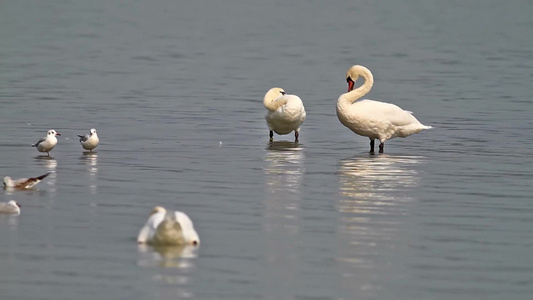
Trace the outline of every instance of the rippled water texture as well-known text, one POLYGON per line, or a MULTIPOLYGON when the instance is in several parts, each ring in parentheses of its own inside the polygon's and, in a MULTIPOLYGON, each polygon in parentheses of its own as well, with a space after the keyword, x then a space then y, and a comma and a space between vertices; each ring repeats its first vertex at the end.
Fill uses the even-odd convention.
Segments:
POLYGON ((0 299, 528 299, 533 294, 532 227, 533 134, 531 82, 533 78, 533 5, 527 2, 477 1, 381 1, 291 2, 245 1, 49 1, 3 1, 0 5, 0 176, 25 177, 54 172, 32 191, 2 191, 0 201, 17 200, 23 208, 20 216, 0 215, 0 299), (387 141, 384 155, 368 155, 369 141, 342 127, 335 114, 336 99, 347 90, 345 72, 352 64, 363 64, 373 72, 375 83, 367 98, 391 102, 413 112, 421 122, 435 128, 407 138, 387 141), (201 247, 138 247, 136 235, 155 205, 187 212, 201 237, 201 247), (262 101, 264 93, 275 85, 301 97, 308 113, 297 144, 292 143, 293 135, 277 136, 269 143, 262 101), (50 157, 44 157, 31 146, 51 128, 62 134, 50 157), (101 141, 95 153, 84 154, 76 135, 85 133, 96 127, 101 141))

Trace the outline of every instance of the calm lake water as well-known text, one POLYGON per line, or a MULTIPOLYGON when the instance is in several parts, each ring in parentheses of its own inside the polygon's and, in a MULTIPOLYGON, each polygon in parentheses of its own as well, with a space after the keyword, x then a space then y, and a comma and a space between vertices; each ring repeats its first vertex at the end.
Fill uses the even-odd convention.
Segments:
POLYGON ((0 176, 25 177, 55 172, 31 191, 2 191, 0 201, 15 199, 23 206, 21 216, 0 216, 0 299, 510 299, 529 299, 533 293, 533 183, 533 88, 533 4, 527 1, 334 1, 170 1, 51 1, 3 1, 0 5, 0 176), (336 120, 335 107, 338 96, 346 91, 345 71, 353 64, 365 65, 374 73, 375 85, 368 98, 391 102, 413 112, 420 121, 435 128, 407 138, 388 141, 383 155, 368 155, 368 138, 356 136, 336 120), (139 248, 135 237, 155 204, 189 213, 203 242, 198 249, 139 248), (262 100, 265 92, 276 85, 303 98, 308 116, 302 127, 299 144, 291 143, 293 136, 275 136, 275 142, 269 144, 262 100), (42 158, 32 145, 51 128, 62 134, 50 158, 42 158), (101 141, 96 154, 84 155, 75 135, 97 128, 101 141))

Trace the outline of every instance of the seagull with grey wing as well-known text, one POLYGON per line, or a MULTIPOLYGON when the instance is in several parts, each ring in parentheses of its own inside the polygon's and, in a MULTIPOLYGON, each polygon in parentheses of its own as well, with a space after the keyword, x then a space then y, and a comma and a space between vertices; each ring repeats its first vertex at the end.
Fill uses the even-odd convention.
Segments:
POLYGON ((99 142, 99 140, 96 129, 92 128, 89 133, 90 134, 82 135, 78 135, 80 143, 85 150, 89 150, 90 152, 98 146, 99 142))
POLYGON ((57 144, 57 140, 56 136, 61 135, 54 130, 52 129, 47 132, 47 136, 42 138, 34 144, 32 144, 32 147, 36 147, 39 152, 46 152, 50 157, 49 153, 56 145, 57 144))
POLYGON ((50 173, 50 172, 43 175, 37 177, 23 178, 15 179, 15 180, 8 176, 4 177, 3 183, 4 187, 4 188, 19 189, 30 189, 32 188, 42 180, 47 177, 50 173))

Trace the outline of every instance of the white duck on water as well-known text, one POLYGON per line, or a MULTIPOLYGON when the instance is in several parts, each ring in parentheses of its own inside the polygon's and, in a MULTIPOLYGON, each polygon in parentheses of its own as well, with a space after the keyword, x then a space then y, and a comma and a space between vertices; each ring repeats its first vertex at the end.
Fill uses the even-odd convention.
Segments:
POLYGON ((405 137, 433 127, 421 124, 412 114, 412 112, 404 110, 396 105, 388 103, 365 99, 356 101, 370 91, 374 82, 372 73, 366 67, 358 65, 354 65, 346 72, 346 78, 348 85, 348 92, 343 94, 338 98, 337 107, 337 115, 340 122, 358 135, 364 136, 370 138, 370 152, 374 153, 374 139, 380 140, 379 153, 383 153, 385 141, 397 137, 405 137), (360 75, 366 81, 359 87, 354 90, 354 85, 360 75))
POLYGON ((273 140, 273 134, 274 132, 280 135, 290 134, 293 130, 295 133, 295 142, 299 142, 299 132, 301 124, 303 123, 306 117, 306 112, 301 99, 295 95, 287 95, 283 89, 276 87, 271 89, 265 94, 263 103, 267 111, 265 118, 269 129, 270 140, 273 140))

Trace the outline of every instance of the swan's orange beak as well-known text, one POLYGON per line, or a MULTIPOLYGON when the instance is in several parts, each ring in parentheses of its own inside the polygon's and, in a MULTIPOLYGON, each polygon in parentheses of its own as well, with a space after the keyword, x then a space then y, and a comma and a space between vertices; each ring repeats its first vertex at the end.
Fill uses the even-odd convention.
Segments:
POLYGON ((351 81, 351 78, 349 78, 347 79, 348 85, 348 92, 350 92, 353 88, 355 83, 352 79, 351 81))

